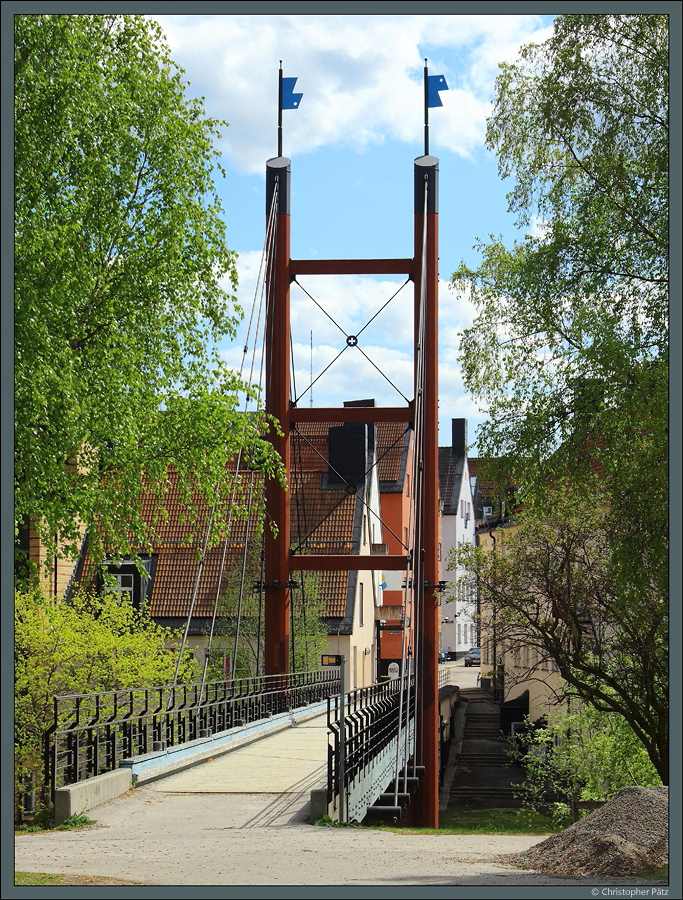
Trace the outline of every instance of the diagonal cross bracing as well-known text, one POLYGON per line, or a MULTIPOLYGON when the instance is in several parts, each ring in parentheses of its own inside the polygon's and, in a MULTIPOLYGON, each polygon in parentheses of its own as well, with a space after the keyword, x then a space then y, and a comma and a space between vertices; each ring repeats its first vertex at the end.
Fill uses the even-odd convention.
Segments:
MULTIPOLYGON (((356 347, 364 357, 402 398, 409 404, 409 400, 404 394, 358 344, 358 337, 381 313, 398 295, 409 282, 410 278, 406 279, 400 286, 370 318, 361 329, 352 335, 347 333, 343 327, 339 324, 321 304, 298 280, 295 275, 291 275, 292 280, 346 338, 346 344, 333 360, 328 364, 300 395, 295 397, 295 403, 299 402, 340 357, 347 347, 356 347)), ((393 261, 367 260, 352 262, 373 263, 391 262, 393 261)), ((335 261, 324 261, 328 264, 335 261)))

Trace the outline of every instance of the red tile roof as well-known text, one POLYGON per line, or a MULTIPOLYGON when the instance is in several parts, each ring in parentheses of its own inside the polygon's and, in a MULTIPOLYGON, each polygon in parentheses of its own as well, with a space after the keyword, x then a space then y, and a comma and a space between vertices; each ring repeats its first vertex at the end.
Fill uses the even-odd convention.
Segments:
MULTIPOLYGON (((323 482, 327 467, 327 431, 330 425, 300 425, 301 436, 293 432, 290 517, 292 549, 297 552, 346 554, 354 552, 354 524, 358 500, 343 487, 327 488, 323 482)), ((154 525, 153 552, 157 559, 147 610, 153 618, 187 618, 195 591, 200 556, 209 520, 209 509, 195 497, 191 498, 197 507, 196 519, 190 521, 177 474, 171 469, 168 478, 168 490, 163 500, 168 516, 159 517, 159 501, 150 493, 143 496, 142 507, 144 519, 154 525)), ((194 618, 212 617, 217 594, 222 596, 234 580, 244 554, 245 518, 234 515, 227 541, 206 553, 198 582, 193 612, 194 618)), ((349 572, 323 572, 315 576, 325 602, 325 615, 329 617, 345 617, 349 572)), ((235 477, 233 501, 245 507, 251 490, 256 509, 263 496, 263 476, 248 471, 235 477)), ((260 546, 258 531, 258 515, 254 515, 247 525, 247 545, 260 546)), ((96 575, 93 559, 87 558, 83 578, 84 585, 93 586, 96 575)), ((384 471, 389 472, 389 462, 384 462, 384 471)))

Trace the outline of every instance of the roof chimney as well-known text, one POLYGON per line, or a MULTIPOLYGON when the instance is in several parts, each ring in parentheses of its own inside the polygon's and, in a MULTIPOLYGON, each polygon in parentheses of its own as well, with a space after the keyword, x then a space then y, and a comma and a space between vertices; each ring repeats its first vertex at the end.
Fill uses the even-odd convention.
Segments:
POLYGON ((367 432, 365 423, 347 423, 343 425, 330 427, 328 434, 329 480, 330 486, 349 484, 356 485, 364 481, 367 466, 366 455, 367 432))
POLYGON ((451 456, 464 456, 466 452, 467 442, 467 419, 463 418, 452 418, 452 439, 451 456))
MULTIPOLYGON (((344 407, 375 407, 375 399, 362 399, 364 400, 348 401, 344 401, 344 407)), ((370 450, 374 448, 375 440, 375 423, 369 423, 368 426, 367 436, 368 440, 368 449, 370 450)))

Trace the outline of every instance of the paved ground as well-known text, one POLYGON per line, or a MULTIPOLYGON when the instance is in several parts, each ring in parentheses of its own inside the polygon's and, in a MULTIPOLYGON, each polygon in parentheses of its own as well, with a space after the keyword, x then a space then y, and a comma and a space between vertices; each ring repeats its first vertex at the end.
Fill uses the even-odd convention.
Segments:
MULTIPOLYGON (((17 871, 96 876, 159 885, 378 885, 394 888, 405 885, 593 885, 585 878, 569 879, 515 870, 496 861, 499 854, 525 850, 543 837, 526 837, 418 835, 349 828, 323 828, 308 824, 308 793, 325 779, 326 742, 324 717, 320 717, 168 778, 134 790, 91 811, 98 824, 80 831, 21 835, 14 840, 17 871)), ((602 879, 599 884, 637 885, 637 880, 602 879)), ((463 669, 463 676, 476 678, 476 671, 463 669)))
MULTIPOLYGON (((283 794, 188 794, 168 793, 141 787, 92 811, 98 825, 76 832, 58 832, 20 836, 15 841, 16 868, 20 871, 79 874, 137 881, 150 885, 378 885, 393 887, 408 885, 593 885, 592 880, 559 878, 512 869, 496 861, 498 854, 525 850, 542 838, 522 836, 436 836, 393 833, 351 828, 321 828, 306 823, 306 808, 283 794)), ((599 884, 637 884, 635 879, 602 879, 599 884)))

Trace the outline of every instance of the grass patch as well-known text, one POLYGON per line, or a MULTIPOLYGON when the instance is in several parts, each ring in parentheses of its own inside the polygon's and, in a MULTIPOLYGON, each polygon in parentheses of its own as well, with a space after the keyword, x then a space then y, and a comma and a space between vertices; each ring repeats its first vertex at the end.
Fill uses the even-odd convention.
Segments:
POLYGON ((106 877, 72 874, 58 874, 15 872, 15 886, 79 886, 100 885, 104 886, 119 885, 145 885, 145 882, 106 877))
POLYGON ((639 873, 638 877, 649 880, 663 881, 668 883, 669 879, 668 864, 657 867, 650 867, 639 873))
POLYGON ((53 830, 71 830, 95 824, 95 820, 90 819, 87 815, 81 814, 75 814, 67 818, 60 826, 55 826, 53 830))
MULTIPOLYGON (((442 835, 447 834, 516 835, 543 835, 563 831, 562 827, 554 824, 551 817, 526 809, 495 808, 491 809, 448 809, 439 812, 439 829, 393 825, 384 825, 381 821, 364 827, 371 829, 405 833, 442 835)), ((342 824, 326 815, 314 823, 319 826, 332 827, 361 827, 356 823, 342 824)))
POLYGON ((348 828, 358 828, 363 827, 357 822, 340 822, 331 818, 329 815, 325 814, 313 824, 317 826, 325 827, 348 828))
POLYGON ((53 826, 43 818, 36 817, 31 823, 15 828, 15 834, 36 833, 52 830, 74 830, 91 825, 95 824, 95 821, 83 814, 74 814, 67 819, 59 826, 53 826))
POLYGON ((69 884, 69 876, 38 873, 15 872, 15 886, 31 886, 60 885, 69 884))
POLYGON ((439 829, 384 826, 384 830, 440 835, 447 834, 533 835, 543 835, 563 830, 553 825, 551 818, 530 810, 522 809, 494 808, 492 809, 451 809, 439 811, 439 829))
POLYGON ((493 809, 450 809, 439 811, 439 831, 456 834, 512 834, 525 835, 548 834, 564 830, 553 823, 552 818, 529 809, 491 808, 493 809))

